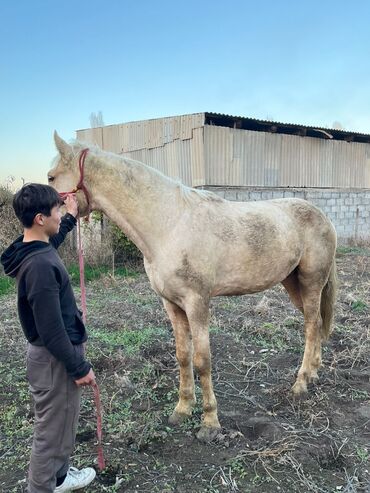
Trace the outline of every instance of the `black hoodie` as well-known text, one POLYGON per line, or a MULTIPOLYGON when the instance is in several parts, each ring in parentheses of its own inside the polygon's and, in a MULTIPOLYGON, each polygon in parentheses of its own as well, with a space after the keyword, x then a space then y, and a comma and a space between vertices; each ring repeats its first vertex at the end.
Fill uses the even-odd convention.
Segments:
POLYGON ((67 233, 72 230, 76 223, 76 219, 71 214, 66 214, 61 221, 59 233, 49 239, 49 243, 41 241, 23 242, 23 235, 18 238, 2 253, 1 262, 7 275, 16 278, 18 293, 18 312, 22 328, 28 341, 34 345, 45 346, 53 356, 64 364, 69 375, 75 379, 81 378, 89 372, 91 366, 75 347, 87 340, 86 330, 78 310, 68 274, 56 250, 64 240, 67 233))

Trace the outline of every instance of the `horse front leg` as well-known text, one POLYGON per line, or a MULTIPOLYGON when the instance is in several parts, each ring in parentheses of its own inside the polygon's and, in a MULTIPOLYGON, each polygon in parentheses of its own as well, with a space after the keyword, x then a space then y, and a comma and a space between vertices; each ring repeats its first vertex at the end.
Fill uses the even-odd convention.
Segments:
POLYGON ((163 303, 171 321, 174 333, 176 345, 176 355, 180 370, 179 400, 169 420, 172 425, 181 424, 185 419, 191 415, 193 407, 196 401, 194 386, 194 378, 192 361, 193 349, 189 324, 186 314, 182 309, 172 302, 163 299, 163 303))
POLYGON ((217 434, 221 427, 218 419, 216 398, 214 394, 211 373, 211 359, 209 335, 209 301, 205 301, 197 297, 189 302, 186 307, 186 311, 188 318, 193 339, 194 351, 194 356, 193 360, 195 369, 199 375, 203 397, 203 415, 201 428, 196 437, 202 441, 211 441, 217 434))

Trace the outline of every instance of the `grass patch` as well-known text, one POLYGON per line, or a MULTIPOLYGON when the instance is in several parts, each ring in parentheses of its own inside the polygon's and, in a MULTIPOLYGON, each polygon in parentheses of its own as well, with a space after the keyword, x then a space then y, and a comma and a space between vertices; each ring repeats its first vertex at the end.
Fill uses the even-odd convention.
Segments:
MULTIPOLYGON (((294 332, 288 329, 284 330, 283 326, 275 325, 272 323, 264 323, 253 330, 248 330, 248 338, 249 342, 254 344, 260 348, 279 351, 283 351, 290 347, 291 351, 295 349, 295 339, 294 332)), ((244 338, 243 334, 241 338, 244 338)))
POLYGON ((364 312, 368 309, 368 305, 363 301, 361 300, 357 300, 353 302, 350 304, 352 310, 356 312, 364 312))
POLYGON ((134 354, 144 347, 148 346, 152 341, 168 336, 168 331, 164 328, 158 327, 150 327, 139 330, 127 330, 110 331, 94 329, 90 329, 89 332, 92 339, 96 339, 110 347, 122 347, 122 348, 126 354, 134 354))
POLYGON ((355 255, 370 256, 370 249, 365 247, 355 246, 338 246, 337 249, 337 254, 342 255, 355 255))
MULTIPOLYGON (((98 279, 105 275, 112 275, 112 271, 111 267, 103 266, 93 267, 85 264, 85 281, 90 281, 98 279)), ((72 285, 78 285, 80 281, 79 265, 75 264, 71 264, 67 269, 71 279, 72 285)), ((123 267, 119 267, 115 269, 114 275, 117 277, 136 277, 139 275, 136 271, 123 267)))
POLYGON ((14 279, 7 276, 0 276, 0 296, 5 295, 15 290, 15 283, 14 279))

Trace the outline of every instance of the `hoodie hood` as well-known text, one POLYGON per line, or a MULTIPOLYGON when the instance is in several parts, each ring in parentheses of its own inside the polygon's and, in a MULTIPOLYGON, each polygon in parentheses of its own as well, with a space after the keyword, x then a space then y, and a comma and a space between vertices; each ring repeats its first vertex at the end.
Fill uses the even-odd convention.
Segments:
POLYGON ((30 256, 50 250, 53 247, 48 243, 38 240, 27 242, 23 242, 23 235, 21 235, 5 250, 1 256, 1 263, 4 268, 5 274, 11 277, 16 277, 18 271, 25 259, 30 257, 30 256))

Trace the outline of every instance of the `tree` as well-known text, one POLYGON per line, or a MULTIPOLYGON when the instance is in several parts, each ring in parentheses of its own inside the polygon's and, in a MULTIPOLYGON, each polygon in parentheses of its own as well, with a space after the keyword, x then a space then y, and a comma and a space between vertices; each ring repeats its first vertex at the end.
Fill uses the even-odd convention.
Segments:
POLYGON ((334 121, 332 125, 332 128, 338 130, 344 130, 344 126, 338 121, 334 121))
POLYGON ((90 124, 91 128, 103 127, 104 125, 103 116, 102 111, 98 111, 97 113, 93 112, 90 115, 90 124))

